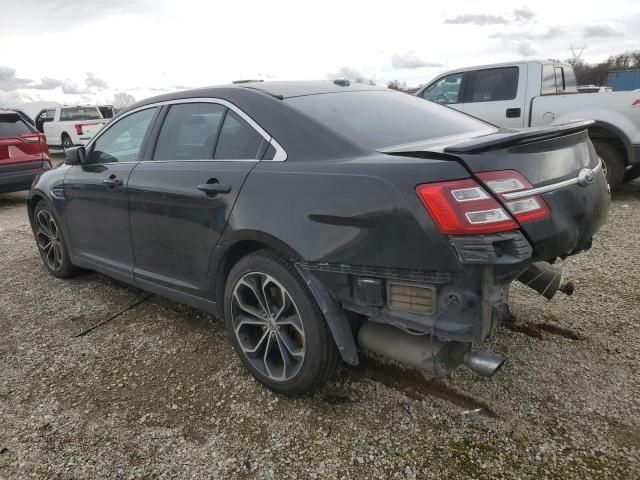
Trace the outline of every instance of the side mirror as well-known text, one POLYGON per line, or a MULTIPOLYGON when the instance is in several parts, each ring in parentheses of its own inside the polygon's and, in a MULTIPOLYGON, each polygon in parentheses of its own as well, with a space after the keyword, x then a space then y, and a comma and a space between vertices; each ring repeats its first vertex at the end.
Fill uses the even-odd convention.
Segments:
POLYGON ((84 146, 74 146, 76 147, 71 147, 64 150, 65 158, 65 164, 70 165, 81 165, 86 163, 86 151, 84 146))

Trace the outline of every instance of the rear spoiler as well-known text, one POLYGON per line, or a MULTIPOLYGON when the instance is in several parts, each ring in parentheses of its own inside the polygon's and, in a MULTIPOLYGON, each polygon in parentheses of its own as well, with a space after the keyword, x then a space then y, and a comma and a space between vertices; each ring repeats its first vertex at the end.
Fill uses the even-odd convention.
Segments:
POLYGON ((573 122, 545 127, 528 128, 523 130, 506 130, 502 129, 494 134, 476 138, 451 145, 445 148, 443 152, 451 154, 476 153, 484 151, 537 141, 547 138, 551 138, 570 134, 585 130, 596 123, 592 120, 579 120, 573 122))

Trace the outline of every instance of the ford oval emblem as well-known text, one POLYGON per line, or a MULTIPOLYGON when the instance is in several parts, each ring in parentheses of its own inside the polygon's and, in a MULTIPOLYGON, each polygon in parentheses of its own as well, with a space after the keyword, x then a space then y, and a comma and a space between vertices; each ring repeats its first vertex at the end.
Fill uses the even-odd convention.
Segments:
POLYGON ((593 170, 588 168, 583 168, 585 169, 581 169, 578 175, 577 180, 579 185, 584 186, 591 184, 594 180, 595 179, 595 175, 593 170))

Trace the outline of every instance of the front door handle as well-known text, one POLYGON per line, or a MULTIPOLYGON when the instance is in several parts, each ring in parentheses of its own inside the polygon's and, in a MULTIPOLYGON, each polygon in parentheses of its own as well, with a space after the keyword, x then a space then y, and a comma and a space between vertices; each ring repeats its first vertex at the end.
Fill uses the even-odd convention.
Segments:
POLYGON ((506 118, 519 118, 521 115, 521 109, 519 108, 509 108, 507 109, 506 110, 506 118))
POLYGON ((123 181, 119 179, 117 179, 115 175, 112 174, 108 179, 104 179, 103 182, 106 185, 110 188, 116 188, 114 187, 119 186, 123 185, 123 181))
POLYGON ((215 182, 217 183, 210 183, 199 185, 197 189, 204 192, 210 196, 214 196, 218 194, 226 194, 231 192, 231 186, 227 184, 222 184, 215 182))

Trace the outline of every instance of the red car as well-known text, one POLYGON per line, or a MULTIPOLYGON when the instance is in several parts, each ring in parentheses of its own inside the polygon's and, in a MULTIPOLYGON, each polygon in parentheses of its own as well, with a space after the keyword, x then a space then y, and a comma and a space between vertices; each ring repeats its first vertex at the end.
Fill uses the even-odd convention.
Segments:
POLYGON ((0 109, 0 193, 14 192, 29 189, 34 178, 40 173, 52 168, 45 136, 36 130, 33 126, 23 119, 19 113, 12 110, 0 109))

